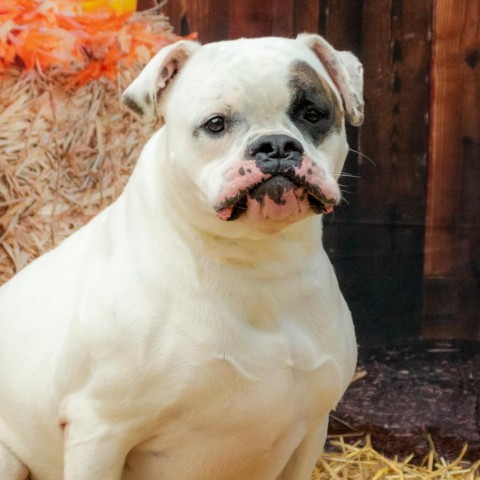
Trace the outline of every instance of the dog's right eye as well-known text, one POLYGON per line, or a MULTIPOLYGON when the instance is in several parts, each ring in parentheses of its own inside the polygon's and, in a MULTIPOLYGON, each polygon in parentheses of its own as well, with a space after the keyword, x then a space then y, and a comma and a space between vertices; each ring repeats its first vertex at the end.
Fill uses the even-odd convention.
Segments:
POLYGON ((209 132, 216 134, 221 133, 225 128, 225 121, 223 117, 219 116, 215 116, 206 122, 205 126, 209 132))

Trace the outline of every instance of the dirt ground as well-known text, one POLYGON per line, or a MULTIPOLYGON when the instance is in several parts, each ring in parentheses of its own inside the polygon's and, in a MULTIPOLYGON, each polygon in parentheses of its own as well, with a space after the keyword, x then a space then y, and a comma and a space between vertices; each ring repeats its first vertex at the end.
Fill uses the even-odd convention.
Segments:
POLYGON ((456 341, 431 341, 411 340, 394 346, 370 347, 359 345, 359 370, 367 373, 352 384, 332 416, 330 430, 334 434, 357 432, 371 433, 373 447, 387 455, 407 455, 413 452, 418 458, 429 453, 433 445, 439 455, 451 460, 455 458, 466 443, 469 447, 466 458, 472 461, 480 460, 480 342, 456 341))

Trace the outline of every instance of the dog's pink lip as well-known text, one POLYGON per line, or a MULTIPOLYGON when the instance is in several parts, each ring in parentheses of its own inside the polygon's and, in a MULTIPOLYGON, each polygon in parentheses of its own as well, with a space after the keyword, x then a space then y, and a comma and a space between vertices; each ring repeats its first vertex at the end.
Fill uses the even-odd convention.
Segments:
MULTIPOLYGON (((319 214, 327 214, 333 212, 334 205, 338 204, 338 199, 329 198, 323 193, 319 187, 294 174, 290 175, 283 172, 277 176, 282 176, 293 183, 299 188, 305 188, 307 192, 310 206, 313 212, 319 214)), ((218 218, 225 221, 232 221, 238 219, 247 208, 247 204, 246 200, 248 194, 267 181, 277 175, 269 175, 260 182, 254 183, 247 188, 240 191, 234 196, 226 199, 219 205, 214 207, 218 218)))

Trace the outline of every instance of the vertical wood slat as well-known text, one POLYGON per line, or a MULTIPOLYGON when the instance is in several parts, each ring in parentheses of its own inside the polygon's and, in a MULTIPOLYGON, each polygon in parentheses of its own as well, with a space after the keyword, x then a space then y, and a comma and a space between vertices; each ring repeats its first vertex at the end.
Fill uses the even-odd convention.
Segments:
MULTIPOLYGON (((352 204, 348 237, 350 245, 340 250, 351 255, 344 261, 346 273, 343 279, 347 296, 361 327, 367 327, 374 335, 380 330, 415 334, 418 328, 422 307, 422 281, 426 180, 426 163, 428 147, 428 127, 426 123, 429 106, 429 92, 428 77, 430 61, 429 29, 433 7, 430 1, 414 2, 403 2, 399 0, 366 0, 362 3, 362 12, 357 14, 362 25, 362 38, 360 56, 365 68, 365 122, 360 131, 361 151, 373 161, 359 156, 357 169, 359 178, 356 184, 356 196, 348 198, 352 204)), ((340 7, 340 1, 331 0, 330 11, 340 7)), ((329 19, 327 14, 323 23, 328 26, 329 19)))
MULTIPOLYGON (((348 228, 354 220, 354 201, 349 204, 349 200, 355 200, 356 195, 358 168, 358 139, 359 129, 346 124, 348 144, 352 150, 347 157, 343 171, 348 174, 341 179, 342 189, 345 193, 345 200, 336 210, 334 223, 327 222, 325 226, 325 235, 326 245, 332 258, 350 257, 349 249, 353 246, 351 240, 352 230, 348 228), (344 242, 348 242, 347 246, 344 242)), ((318 19, 318 32, 323 36, 338 50, 351 51, 361 58, 362 22, 362 2, 353 3, 348 0, 321 0, 319 4, 318 19)))
POLYGON ((425 248, 425 320, 422 333, 426 336, 464 338, 480 338, 480 117, 479 109, 480 101, 480 3, 476 0, 436 0, 435 7, 433 43, 431 124, 430 145, 430 159, 425 248))
POLYGON ((362 208, 366 215, 364 220, 370 223, 385 224, 388 220, 388 215, 385 209, 384 199, 388 198, 389 188, 386 181, 380 180, 389 178, 390 141, 392 128, 391 115, 392 60, 391 15, 391 0, 368 0, 364 2, 363 16, 375 20, 367 22, 363 25, 362 59, 365 71, 365 97, 366 101, 365 112, 366 121, 361 130, 361 143, 363 153, 372 159, 372 163, 363 158, 359 158, 359 168, 362 177, 359 182, 359 196, 358 201, 362 202, 361 207, 357 202, 357 208, 362 208))
POLYGON ((240 2, 235 0, 182 0, 168 3, 163 10, 169 18, 175 32, 184 35, 196 31, 199 35, 199 39, 202 43, 244 37, 271 36, 284 36, 291 37, 298 28, 304 30, 312 28, 315 22, 311 18, 306 16, 307 12, 315 14, 315 2, 307 2, 307 8, 303 9, 298 7, 299 0, 267 0, 260 2, 253 0, 244 0, 240 2))
POLYGON ((361 45, 362 41, 361 37, 363 10, 362 2, 353 2, 350 0, 320 0, 321 8, 323 12, 322 16, 324 19, 321 34, 326 36, 329 42, 338 50, 346 50, 354 52, 359 57, 361 52, 361 45))
MULTIPOLYGON (((349 0, 321 0, 319 4, 319 33, 325 37, 337 50, 351 51, 359 57, 361 62, 362 24, 362 2, 353 3, 349 0)), ((346 160, 344 170, 349 175, 342 178, 342 189, 348 193, 349 199, 356 195, 358 168, 358 139, 359 129, 346 124, 347 138, 351 150, 346 160)), ((347 223, 354 214, 354 209, 345 201, 336 211, 335 223, 347 223)), ((332 240, 331 254, 336 255, 338 249, 333 245, 339 245, 339 237, 332 240)), ((333 230, 344 237, 344 232, 334 226, 333 230)))
POLYGON ((229 0, 177 0, 168 2, 162 11, 168 16, 175 32, 181 35, 186 35, 197 31, 199 42, 204 43, 227 39, 229 36, 229 0))
POLYGON ((175 34, 180 35, 185 35, 186 33, 182 31, 182 18, 185 12, 186 6, 184 0, 178 1, 168 1, 161 11, 168 17, 170 25, 172 26, 175 34))
POLYGON ((275 36, 291 36, 293 32, 293 20, 294 0, 263 0, 261 3, 256 0, 244 0, 230 2, 230 27, 229 38, 234 39, 242 37, 275 36))
MULTIPOLYGON (((316 33, 318 30, 318 23, 320 7, 320 4, 319 0, 294 0, 293 23, 293 30, 292 35, 305 32, 308 33, 316 33)), ((284 13, 288 15, 288 12, 284 13)))
POLYGON ((469 257, 469 246, 464 242, 457 243, 456 226, 463 207, 461 194, 466 179, 462 173, 469 165, 463 165, 465 142, 471 139, 478 144, 480 140, 478 110, 479 103, 478 92, 479 65, 473 68, 467 63, 469 52, 477 52, 478 59, 480 44, 479 31, 480 3, 476 0, 436 0, 434 46, 432 70, 432 86, 434 94, 431 111, 430 161, 426 237, 425 276, 447 275, 464 270, 469 257))
POLYGON ((156 1, 154 0, 137 0, 137 11, 142 11, 156 6, 156 1))
MULTIPOLYGON (((235 38, 276 35, 292 37, 301 32, 318 32, 319 0, 268 0, 261 2, 254 0, 231 1, 227 0, 170 0, 163 9, 169 19, 176 33, 183 35, 196 31, 199 33, 199 39, 202 43, 235 38)), ((143 8, 155 0, 142 0, 143 8)))
POLYGON ((385 224, 423 225, 425 210, 426 165, 428 146, 428 130, 427 123, 429 104, 429 84, 430 40, 431 2, 403 2, 399 0, 365 0, 363 13, 364 23, 362 54, 366 75, 365 89, 367 121, 361 131, 362 152, 372 158, 375 164, 361 159, 359 190, 362 212, 368 222, 385 224))

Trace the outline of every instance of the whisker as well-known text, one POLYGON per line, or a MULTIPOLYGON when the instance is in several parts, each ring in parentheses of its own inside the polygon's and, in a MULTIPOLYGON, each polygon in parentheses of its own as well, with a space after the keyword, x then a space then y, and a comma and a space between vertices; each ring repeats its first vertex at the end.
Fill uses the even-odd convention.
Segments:
POLYGON ((348 205, 350 205, 350 202, 346 199, 344 194, 351 195, 352 195, 352 192, 347 192, 343 190, 340 191, 341 195, 341 200, 342 204, 344 202, 348 205))
POLYGON ((324 223, 325 225, 328 221, 328 224, 332 224, 335 216, 335 210, 333 210, 328 216, 324 216, 324 223))
POLYGON ((357 154, 371 162, 371 163, 375 168, 376 166, 376 165, 374 161, 371 158, 364 154, 354 149, 350 148, 349 147, 349 151, 350 151, 357 154))
POLYGON ((357 178, 361 178, 361 176, 351 174, 347 172, 339 172, 341 173, 336 172, 332 172, 332 175, 340 177, 357 178))
POLYGON ((346 172, 341 172, 339 176, 341 177, 356 178, 358 179, 362 177, 358 175, 354 175, 346 172))
POLYGON ((357 193, 346 189, 345 187, 347 186, 343 185, 339 185, 340 189, 340 192, 342 193, 351 194, 349 195, 354 195, 357 193))

